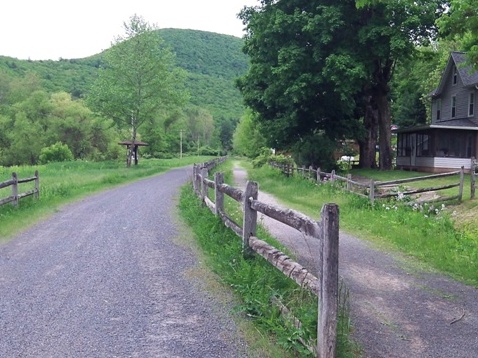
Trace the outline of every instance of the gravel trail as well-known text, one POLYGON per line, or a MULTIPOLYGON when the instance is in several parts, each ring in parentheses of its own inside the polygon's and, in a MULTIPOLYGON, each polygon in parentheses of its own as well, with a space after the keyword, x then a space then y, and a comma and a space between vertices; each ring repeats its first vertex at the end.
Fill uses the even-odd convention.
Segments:
MULTIPOLYGON (((371 244, 341 232, 340 237, 339 269, 340 275, 350 292, 351 317, 354 328, 353 338, 363 347, 363 356, 373 358, 471 358, 478 357, 478 289, 461 284, 443 275, 424 270, 411 259, 397 253, 388 253, 376 248, 371 244)), ((265 217, 259 218, 269 232, 296 254, 298 262, 309 269, 318 267, 317 255, 318 251, 317 241, 309 239, 290 227, 265 217)), ((241 188, 245 187, 247 172, 236 164, 234 174, 236 185, 241 188)), ((282 206, 273 196, 262 191, 259 186, 259 200, 273 205, 282 206)))
POLYGON ((237 331, 226 307, 206 293, 191 273, 199 265, 192 249, 176 244, 179 224, 175 220, 176 197, 180 186, 191 176, 190 168, 181 168, 95 195, 63 207, 49 219, 38 224, 7 243, 0 246, 0 357, 207 357, 247 357, 246 346, 238 337, 237 331))

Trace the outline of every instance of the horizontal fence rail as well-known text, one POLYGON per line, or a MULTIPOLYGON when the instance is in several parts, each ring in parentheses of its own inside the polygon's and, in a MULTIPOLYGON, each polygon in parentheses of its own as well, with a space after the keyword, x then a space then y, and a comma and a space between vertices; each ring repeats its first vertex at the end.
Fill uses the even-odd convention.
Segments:
POLYGON ((309 290, 318 297, 318 327, 317 344, 302 342, 305 346, 313 351, 317 357, 326 358, 333 358, 336 354, 336 350, 339 284, 338 274, 339 222, 339 207, 335 204, 327 204, 323 206, 321 213, 321 220, 317 222, 297 211, 275 207, 258 200, 258 184, 249 180, 244 191, 225 184, 223 173, 215 173, 214 180, 208 179, 208 168, 213 168, 209 165, 193 165, 193 186, 196 193, 201 198, 205 205, 242 239, 242 248, 244 257, 250 257, 255 253, 262 257, 301 287, 309 290), (319 277, 315 277, 312 273, 284 253, 262 240, 256 236, 257 220, 258 212, 285 224, 312 238, 320 241, 321 250, 317 253, 319 258, 319 277), (226 214, 224 207, 224 194, 243 205, 243 226, 238 225, 235 221, 226 214), (214 202, 208 195, 208 188, 214 189, 214 202))
POLYGON ((0 206, 11 202, 14 206, 18 206, 19 200, 25 197, 33 195, 35 198, 39 198, 39 174, 36 170, 33 177, 20 179, 14 171, 12 174, 12 179, 0 183, 0 189, 4 188, 11 187, 11 195, 4 198, 0 198, 0 206), (23 183, 34 182, 34 188, 30 190, 20 193, 18 186, 23 183))
MULTIPOLYGON (((366 183, 362 183, 357 181, 352 180, 351 173, 344 177, 336 174, 334 170, 330 173, 322 172, 320 168, 314 169, 312 167, 306 168, 304 167, 300 168, 290 169, 291 165, 289 164, 270 163, 271 166, 279 169, 285 174, 289 176, 296 172, 304 178, 313 180, 319 183, 326 181, 335 182, 344 182, 346 190, 356 195, 367 198, 373 203, 377 199, 412 195, 422 193, 438 191, 458 187, 458 192, 456 196, 446 196, 430 200, 423 200, 422 202, 432 202, 456 200, 461 201, 463 198, 464 176, 464 167, 457 171, 403 179, 391 181, 378 181, 370 180, 366 183), (402 184, 439 178, 458 175, 459 179, 458 182, 450 184, 432 187, 405 190, 402 192, 391 192, 386 189, 390 187, 395 187, 402 184)), ((475 184, 475 172, 472 168, 471 185, 471 198, 474 198, 475 184)))

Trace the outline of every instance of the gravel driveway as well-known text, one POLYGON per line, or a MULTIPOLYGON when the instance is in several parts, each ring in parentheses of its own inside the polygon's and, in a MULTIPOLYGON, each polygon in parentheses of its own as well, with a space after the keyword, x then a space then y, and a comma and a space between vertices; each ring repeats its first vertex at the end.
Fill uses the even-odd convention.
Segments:
MULTIPOLYGON (((401 357, 406 358, 469 358, 478 357, 478 289, 461 284, 439 274, 424 270, 417 264, 397 253, 388 253, 374 247, 369 243, 340 232, 340 275, 350 291, 351 316, 354 329, 353 336, 364 349, 364 357, 383 358, 401 357)), ((316 240, 311 240, 287 226, 263 216, 262 221, 269 232, 288 247, 297 255, 299 263, 308 268, 317 268, 318 246, 316 240)), ((245 187, 247 173, 235 163, 234 174, 236 185, 241 188, 245 187)), ((282 206, 274 197, 260 190, 258 200, 274 205, 282 206)))
POLYGON ((175 219, 176 198, 179 186, 186 182, 191 170, 183 168, 103 192, 62 208, 56 214, 0 247, 0 357, 243 357, 247 356, 244 343, 237 338, 237 331, 226 308, 203 290, 190 273, 196 269, 198 262, 193 250, 177 244, 178 224, 175 219))

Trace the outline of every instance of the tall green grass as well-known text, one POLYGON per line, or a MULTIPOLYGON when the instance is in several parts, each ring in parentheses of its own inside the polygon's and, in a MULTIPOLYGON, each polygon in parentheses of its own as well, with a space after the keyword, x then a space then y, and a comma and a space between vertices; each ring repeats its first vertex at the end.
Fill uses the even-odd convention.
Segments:
POLYGON ((467 283, 478 286, 478 237, 468 231, 455 228, 453 220, 454 206, 431 205, 414 208, 406 203, 393 200, 383 201, 378 199, 374 206, 366 199, 347 192, 330 183, 318 185, 298 177, 287 178, 278 171, 268 167, 254 169, 246 163, 242 163, 248 168, 250 178, 258 182, 263 190, 275 195, 287 205, 318 219, 320 210, 323 204, 330 202, 338 203, 340 210, 340 227, 345 231, 370 240, 392 249, 399 250, 426 263, 439 270, 467 283))
MULTIPOLYGON (((54 212, 60 205, 110 187, 135 180, 162 172, 172 168, 207 161, 212 157, 185 157, 181 159, 142 159, 138 165, 127 169, 124 162, 116 161, 94 162, 79 161, 56 163, 34 166, 0 167, 0 182, 11 179, 12 172, 16 172, 19 178, 26 178, 33 177, 35 170, 39 170, 40 182, 40 196, 39 200, 29 197, 21 199, 18 207, 14 207, 10 204, 0 206, 0 241, 5 240, 21 230, 26 228, 41 218, 54 212)), ((35 184, 31 182, 19 184, 19 192, 24 192, 33 188, 35 184)), ((11 196, 11 187, 0 189, 0 198, 11 196)))
MULTIPOLYGON (((263 335, 272 336, 273 342, 282 349, 272 348, 269 352, 265 352, 260 356, 269 357, 308 357, 313 355, 297 340, 299 338, 316 340, 317 324, 317 298, 307 291, 299 288, 295 282, 285 276, 262 258, 244 259, 241 253, 241 240, 205 207, 200 202, 193 192, 189 185, 182 189, 179 207, 181 214, 187 223, 193 230, 200 246, 206 255, 208 266, 219 275, 225 285, 232 288, 235 293, 240 297, 241 302, 236 309, 241 312, 253 322, 263 335), (291 323, 280 316, 278 308, 270 303, 273 297, 280 299, 303 324, 301 329, 294 328, 291 323)), ((350 328, 346 312, 341 311, 338 332, 338 357, 356 357, 357 347, 348 338, 350 328)), ((262 229, 258 235, 267 241, 274 241, 262 229)), ((228 209, 235 210, 232 206, 228 209)))

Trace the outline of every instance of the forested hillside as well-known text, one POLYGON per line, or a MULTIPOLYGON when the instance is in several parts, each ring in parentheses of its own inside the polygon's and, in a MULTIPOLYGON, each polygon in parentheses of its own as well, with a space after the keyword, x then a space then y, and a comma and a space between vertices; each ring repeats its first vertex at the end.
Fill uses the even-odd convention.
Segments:
MULTIPOLYGON (((128 139, 127 129, 113 128, 111 118, 101 118, 89 108, 86 101, 110 50, 86 58, 32 61, 0 56, 0 160, 0 165, 34 164, 40 161, 41 152, 49 149, 70 151, 74 159, 112 159, 122 155, 116 141, 128 139)), ((154 123, 145 124, 138 132, 139 139, 149 142, 150 146, 143 149, 142 154, 157 157, 171 156, 179 153, 181 140, 183 151, 200 152, 207 154, 231 149, 233 131, 244 111, 241 94, 235 86, 235 79, 248 71, 248 59, 242 52, 243 40, 232 36, 193 30, 162 29, 157 30, 167 48, 175 55, 176 66, 185 70, 185 85, 190 100, 180 108, 170 113, 158 113, 154 123)))
MULTIPOLYGON (((191 96, 191 103, 206 108, 216 117, 239 118, 243 110, 241 95, 234 85, 235 79, 245 73, 248 67, 247 57, 242 52, 243 40, 237 37, 202 31, 181 29, 160 29, 160 35, 176 55, 177 65, 188 71, 189 80, 186 84, 191 96)), ((65 91, 77 98, 86 96, 91 85, 101 64, 102 54, 95 54, 89 57, 80 59, 61 59, 57 61, 47 60, 34 61, 30 60, 20 60, 4 56, 0 54, 0 71, 15 77, 21 77, 30 72, 38 74, 44 88, 51 92, 65 91)))
POLYGON ((160 33, 165 42, 171 46, 173 51, 176 55, 178 65, 188 71, 189 75, 188 88, 191 94, 191 102, 196 105, 207 108, 215 117, 220 116, 236 118, 242 114, 243 109, 241 93, 236 89, 233 82, 236 78, 245 74, 248 68, 248 61, 246 55, 242 53, 243 40, 232 36, 201 31, 169 29, 161 29, 160 33))

